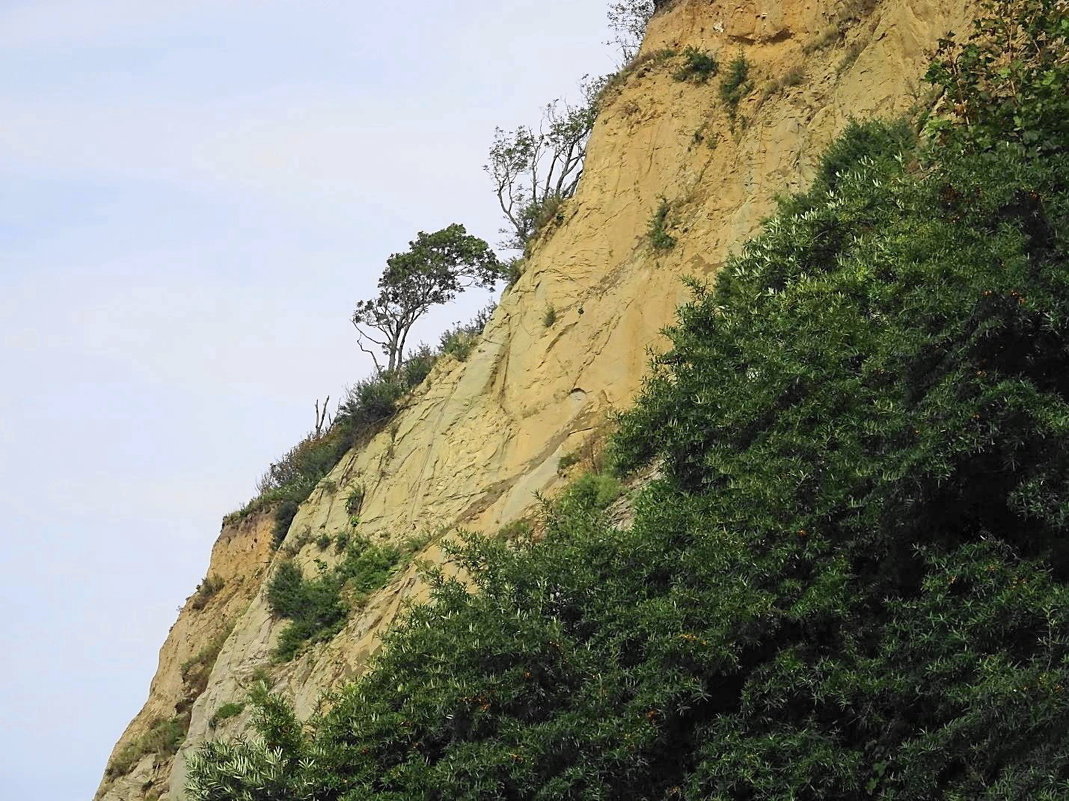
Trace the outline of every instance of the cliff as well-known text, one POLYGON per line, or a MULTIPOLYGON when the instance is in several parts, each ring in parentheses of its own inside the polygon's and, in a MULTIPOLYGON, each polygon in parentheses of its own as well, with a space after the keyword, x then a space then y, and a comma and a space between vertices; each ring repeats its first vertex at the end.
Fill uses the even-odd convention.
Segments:
POLYGON ((248 722, 238 705, 255 676, 267 675, 304 716, 314 711, 322 693, 359 674, 404 602, 421 596, 416 568, 401 570, 331 641, 314 645, 288 664, 273 664, 270 654, 285 623, 272 617, 263 582, 272 561, 290 553, 309 570, 340 558, 315 540, 350 529, 349 495, 362 491, 359 530, 379 542, 428 538, 420 559, 442 561, 437 539, 456 527, 491 532, 526 515, 562 481, 558 467, 565 454, 595 455, 606 414, 629 405, 647 368, 647 348, 660 344, 660 333, 685 295, 683 276, 712 277, 734 247, 757 230, 779 194, 805 186, 820 152, 853 117, 890 116, 932 103, 920 76, 937 40, 949 30, 962 30, 972 4, 966 0, 722 1, 680 0, 663 5, 651 22, 640 56, 609 85, 588 152, 586 171, 578 193, 539 238, 519 280, 507 291, 475 351, 465 363, 442 360, 383 432, 342 460, 299 510, 279 553, 272 548, 269 521, 256 517, 225 527, 214 549, 207 582, 187 602, 163 647, 147 703, 118 742, 96 798, 111 801, 182 796, 185 754, 208 738, 238 734, 248 722), (720 98, 719 79, 703 83, 677 79, 686 48, 712 53, 724 67, 741 54, 750 66, 734 111, 720 98), (657 250, 646 233, 658 208, 675 247, 657 250))

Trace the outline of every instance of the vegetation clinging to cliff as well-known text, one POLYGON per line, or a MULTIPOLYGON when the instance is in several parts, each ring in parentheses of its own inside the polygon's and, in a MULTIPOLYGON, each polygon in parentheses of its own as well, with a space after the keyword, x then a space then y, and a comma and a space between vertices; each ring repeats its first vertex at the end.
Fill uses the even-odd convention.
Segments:
MULTIPOLYGON (((935 147, 916 147, 903 127, 856 125, 830 153, 811 192, 784 202, 780 212, 708 290, 699 284, 670 332, 671 344, 634 410, 623 418, 615 458, 623 468, 657 459, 665 474, 637 499, 634 527, 620 531, 607 523, 589 491, 572 491, 553 510, 544 539, 514 543, 474 539, 457 554, 477 590, 438 575, 430 606, 414 609, 368 676, 336 697, 333 709, 304 733, 278 698, 262 698, 264 745, 211 743, 191 762, 193 799, 667 799, 1059 799, 1069 794, 1069 483, 1069 263, 1069 150, 1057 116, 1033 115, 1043 127, 1030 142, 980 107, 966 125, 943 130, 935 147)), ((1051 75, 1046 68, 1019 72, 1022 98, 1051 75)), ((995 6, 1003 21, 1031 3, 1009 0, 995 6)), ((1052 75, 1064 88, 1069 74, 1062 57, 1052 75)))
POLYGON ((362 604, 369 593, 383 586, 404 555, 400 548, 376 545, 362 537, 347 537, 341 562, 332 568, 322 567, 318 575, 307 579, 298 564, 291 559, 280 563, 268 587, 267 600, 273 613, 290 621, 280 636, 274 656, 281 661, 289 661, 307 644, 330 639, 340 631, 348 616, 351 606, 362 604))

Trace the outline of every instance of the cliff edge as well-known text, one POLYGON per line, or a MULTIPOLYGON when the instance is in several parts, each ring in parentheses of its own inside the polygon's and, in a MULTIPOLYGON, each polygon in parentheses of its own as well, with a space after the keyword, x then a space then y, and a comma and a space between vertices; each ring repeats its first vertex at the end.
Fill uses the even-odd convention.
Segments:
POLYGON ((679 1, 659 4, 639 56, 609 83, 591 141, 582 185, 536 242, 519 279, 507 292, 468 361, 442 360, 383 432, 342 459, 301 507, 280 550, 273 548, 269 520, 259 515, 225 527, 214 550, 208 577, 183 608, 163 647, 147 703, 118 742, 96 797, 105 801, 182 797, 186 754, 206 739, 240 733, 249 723, 241 704, 253 679, 267 675, 304 716, 314 711, 322 693, 358 675, 405 601, 421 597, 417 569, 408 566, 375 592, 332 640, 314 645, 282 665, 271 656, 284 622, 272 617, 264 586, 273 562, 290 555, 310 570, 318 562, 329 567, 341 558, 315 541, 352 529, 350 495, 360 492, 359 531, 377 542, 426 541, 418 557, 440 563, 439 537, 459 527, 489 533, 532 512, 540 495, 558 487, 562 456, 594 453, 608 413, 628 406, 646 371, 648 355, 686 293, 682 277, 710 278, 773 209, 775 196, 806 186, 821 151, 853 118, 890 117, 934 102, 920 78, 940 36, 965 27, 973 4, 967 0, 741 0, 737 2, 679 1), (743 58, 748 69, 734 96, 725 100, 720 83, 680 80, 680 61, 689 50, 711 54, 722 66, 743 58), (657 249, 647 234, 655 215, 675 246, 657 249))

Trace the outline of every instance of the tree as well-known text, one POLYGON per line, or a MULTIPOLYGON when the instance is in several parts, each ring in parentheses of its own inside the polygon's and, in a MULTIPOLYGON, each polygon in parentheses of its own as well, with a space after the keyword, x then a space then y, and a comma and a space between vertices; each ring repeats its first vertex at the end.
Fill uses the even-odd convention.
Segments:
POLYGON ((408 335, 415 322, 433 306, 449 302, 465 289, 473 286, 490 287, 504 275, 504 268, 486 242, 478 237, 468 235, 463 225, 453 224, 430 235, 421 231, 405 252, 391 255, 387 260, 387 267, 378 281, 379 293, 375 299, 359 301, 353 313, 352 322, 359 335, 359 348, 371 356, 378 371, 392 373, 401 366, 408 335), (374 350, 366 347, 366 343, 373 345, 387 357, 384 368, 374 350))
POLYGON ((608 12, 609 28, 614 32, 614 39, 608 43, 619 48, 622 61, 627 64, 637 53, 643 38, 647 24, 656 9, 664 5, 664 0, 619 0, 610 4, 608 12))
POLYGON ((606 81, 601 78, 590 81, 587 77, 581 85, 583 101, 575 106, 559 98, 546 105, 537 130, 523 125, 511 131, 496 129, 487 164, 484 168, 493 179, 499 204, 509 225, 501 231, 507 237, 502 246, 523 251, 527 241, 553 216, 561 201, 574 195, 582 174, 588 140, 597 114, 599 94, 606 81))

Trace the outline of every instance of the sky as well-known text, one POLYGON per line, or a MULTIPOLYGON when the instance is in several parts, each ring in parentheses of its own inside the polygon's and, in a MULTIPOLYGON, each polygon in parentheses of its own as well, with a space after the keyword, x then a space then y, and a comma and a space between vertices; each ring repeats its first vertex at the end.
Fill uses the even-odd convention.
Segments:
MULTIPOLYGON (((617 59, 606 41, 605 0, 411 0, 402 4, 323 0, 0 0, 0 644, 0 798, 24 801, 89 801, 113 744, 145 700, 160 646, 179 608, 204 574, 221 518, 251 497, 259 474, 313 427, 315 399, 337 398, 372 366, 357 348, 349 318, 356 300, 371 296, 387 255, 404 250, 415 234, 457 222, 494 243, 501 223, 489 180, 481 170, 494 128, 535 122, 541 107, 556 96, 575 94, 581 76, 609 72, 617 59)), ((471 318, 485 297, 469 297, 429 315, 415 335, 432 343, 450 323, 471 318)))

